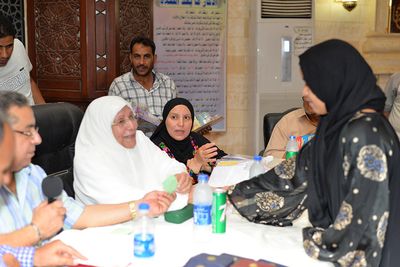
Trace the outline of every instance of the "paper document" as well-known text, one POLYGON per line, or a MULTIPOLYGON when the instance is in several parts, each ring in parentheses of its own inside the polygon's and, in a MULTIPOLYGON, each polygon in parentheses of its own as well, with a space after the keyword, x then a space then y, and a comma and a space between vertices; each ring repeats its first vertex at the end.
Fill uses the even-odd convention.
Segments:
MULTIPOLYGON (((253 161, 250 156, 236 155, 227 155, 217 162, 217 166, 213 170, 209 180, 209 185, 213 187, 221 187, 230 186, 236 184, 245 180, 249 179, 249 175, 251 164, 252 166, 253 161)), ((273 161, 273 157, 269 156, 262 159, 262 163, 266 172, 271 168, 267 165, 273 161)))

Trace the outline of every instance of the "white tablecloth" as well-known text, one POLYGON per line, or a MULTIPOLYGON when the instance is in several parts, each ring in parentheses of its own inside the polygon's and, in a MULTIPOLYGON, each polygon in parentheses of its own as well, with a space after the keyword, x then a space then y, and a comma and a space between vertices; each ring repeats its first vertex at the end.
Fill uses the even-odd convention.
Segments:
POLYGON ((134 224, 130 223, 106 227, 91 228, 83 230, 65 230, 56 238, 72 246, 88 258, 87 262, 81 263, 90 265, 111 267, 116 266, 138 266, 142 267, 151 266, 179 267, 184 265, 191 257, 201 253, 207 253, 217 255, 225 253, 257 260, 263 259, 289 266, 333 266, 332 264, 312 259, 305 254, 302 244, 302 234, 301 229, 308 224, 306 213, 297 221, 293 227, 278 227, 268 226, 251 223, 235 213, 230 213, 227 219, 227 230, 225 234, 210 234, 205 239, 200 240, 193 233, 193 221, 189 220, 181 224, 172 224, 164 221, 163 217, 157 218, 155 231, 156 253, 154 257, 147 259, 138 259, 133 256, 133 232, 134 224))

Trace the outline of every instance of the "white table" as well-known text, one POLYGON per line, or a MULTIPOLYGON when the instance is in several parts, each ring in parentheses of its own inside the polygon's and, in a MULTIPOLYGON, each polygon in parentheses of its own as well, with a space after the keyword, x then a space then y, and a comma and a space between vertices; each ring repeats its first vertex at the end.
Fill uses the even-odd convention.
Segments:
POLYGON ((133 233, 127 233, 133 231, 133 223, 105 227, 91 228, 83 230, 67 230, 61 233, 57 238, 74 247, 89 259, 85 264, 110 267, 123 266, 138 266, 142 267, 153 266, 179 267, 184 265, 191 257, 201 253, 207 253, 217 255, 226 253, 257 260, 262 259, 273 261, 288 266, 333 266, 332 264, 312 259, 305 254, 302 244, 302 228, 308 224, 306 214, 296 221, 295 226, 282 228, 251 223, 237 214, 228 213, 227 230, 225 234, 210 234, 206 241, 198 241, 193 234, 193 223, 192 219, 180 224, 172 224, 164 221, 163 217, 157 218, 155 235, 156 253, 154 257, 142 260, 133 257, 133 233))

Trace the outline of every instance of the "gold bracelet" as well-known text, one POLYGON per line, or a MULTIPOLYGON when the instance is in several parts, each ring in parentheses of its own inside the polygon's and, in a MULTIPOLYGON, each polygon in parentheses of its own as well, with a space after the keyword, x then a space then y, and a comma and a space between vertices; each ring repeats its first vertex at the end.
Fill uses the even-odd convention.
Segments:
POLYGON ((35 231, 39 239, 38 241, 39 243, 42 239, 42 236, 40 230, 38 226, 32 222, 30 224, 35 231))
POLYGON ((136 205, 134 201, 130 202, 129 203, 129 210, 131 215, 131 219, 134 220, 135 220, 136 216, 137 216, 136 205))

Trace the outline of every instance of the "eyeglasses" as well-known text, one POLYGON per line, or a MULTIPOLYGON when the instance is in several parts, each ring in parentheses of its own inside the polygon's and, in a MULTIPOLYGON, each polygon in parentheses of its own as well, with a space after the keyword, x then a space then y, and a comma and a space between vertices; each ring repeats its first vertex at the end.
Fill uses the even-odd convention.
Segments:
POLYGON ((35 126, 37 127, 35 127, 28 131, 26 131, 12 130, 17 133, 18 133, 27 137, 33 138, 34 134, 38 134, 39 128, 40 127, 35 126))
POLYGON ((137 118, 138 118, 136 114, 132 114, 126 118, 121 118, 116 121, 112 123, 112 126, 117 126, 122 128, 123 127, 129 122, 133 122, 137 120, 137 118))

